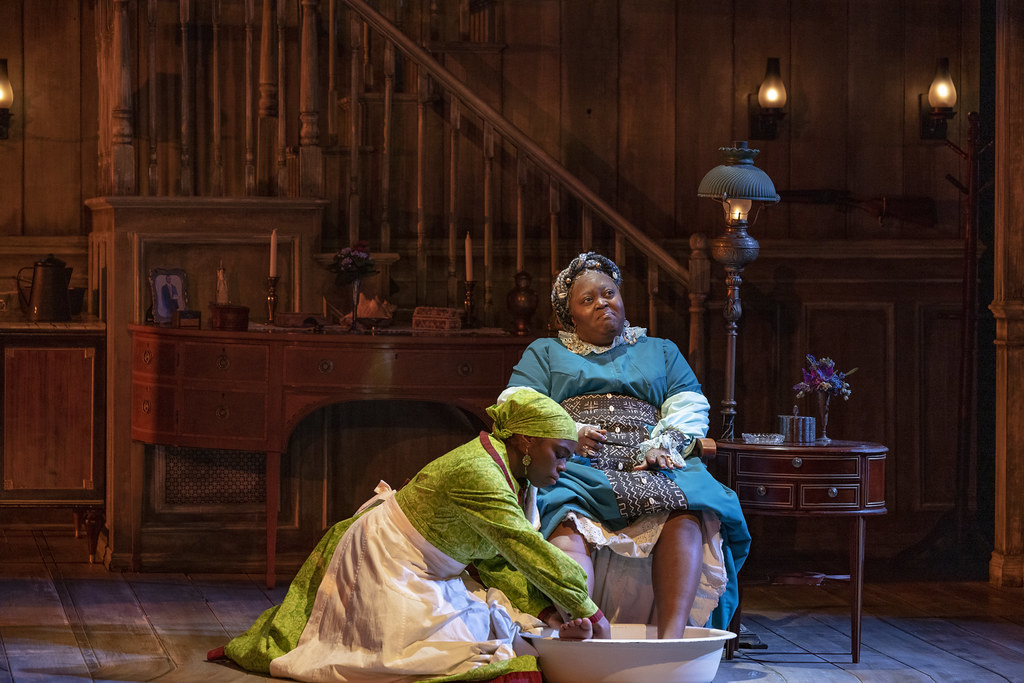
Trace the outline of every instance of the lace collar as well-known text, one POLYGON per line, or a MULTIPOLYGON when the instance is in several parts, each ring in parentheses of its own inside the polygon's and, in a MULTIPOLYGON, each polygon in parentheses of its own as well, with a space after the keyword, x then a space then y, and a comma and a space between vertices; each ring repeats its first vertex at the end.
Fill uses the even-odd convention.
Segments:
POLYGON ((638 339, 646 336, 646 328, 630 326, 627 320, 623 332, 615 338, 610 346, 600 346, 588 343, 580 339, 575 332, 559 331, 558 336, 560 341, 568 350, 579 355, 586 355, 590 353, 599 354, 606 352, 622 344, 635 344, 638 339))

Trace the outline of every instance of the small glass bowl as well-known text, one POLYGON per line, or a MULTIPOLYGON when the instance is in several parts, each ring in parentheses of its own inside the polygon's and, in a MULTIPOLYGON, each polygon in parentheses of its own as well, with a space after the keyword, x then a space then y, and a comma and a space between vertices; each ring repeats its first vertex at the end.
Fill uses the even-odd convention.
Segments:
POLYGON ((775 445, 783 443, 784 439, 784 435, 780 433, 743 433, 742 436, 744 443, 751 444, 760 444, 775 445))

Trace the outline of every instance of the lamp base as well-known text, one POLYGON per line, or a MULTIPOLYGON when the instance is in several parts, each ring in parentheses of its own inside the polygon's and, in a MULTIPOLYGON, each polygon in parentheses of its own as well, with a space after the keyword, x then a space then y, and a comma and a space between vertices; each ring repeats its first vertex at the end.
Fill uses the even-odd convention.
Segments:
POLYGON ((778 124, 786 115, 782 109, 774 108, 763 108, 758 104, 757 94, 748 94, 749 139, 758 140, 775 140, 778 133, 778 124))
POLYGON ((927 101, 927 95, 919 93, 919 107, 921 123, 920 139, 947 140, 948 127, 947 122, 955 116, 955 111, 951 108, 932 108, 927 101))

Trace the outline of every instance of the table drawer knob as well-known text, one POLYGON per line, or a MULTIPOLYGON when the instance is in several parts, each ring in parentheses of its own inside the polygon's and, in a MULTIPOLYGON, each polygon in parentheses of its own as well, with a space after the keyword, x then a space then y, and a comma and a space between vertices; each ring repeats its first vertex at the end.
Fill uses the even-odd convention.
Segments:
POLYGON ((146 414, 150 414, 152 410, 152 403, 147 399, 142 401, 142 411, 146 414))
POLYGON ((761 485, 757 487, 756 492, 758 496, 762 497, 766 495, 767 493, 767 488, 763 485, 761 485))
POLYGON ((473 372, 473 367, 472 363, 468 362, 463 362, 457 369, 458 374, 462 377, 469 377, 473 372))
POLYGON ((227 370, 231 364, 230 360, 227 355, 222 354, 217 357, 216 362, 216 367, 220 370, 227 370))
POLYGON ((827 495, 831 498, 833 498, 837 497, 838 493, 838 489, 835 487, 830 487, 827 491, 827 495))
POLYGON ((801 457, 794 457, 792 460, 792 464, 794 468, 798 468, 802 467, 803 461, 801 457))
POLYGON ((227 419, 229 416, 229 410, 226 406, 222 405, 216 409, 215 414, 218 419, 223 420, 227 419))
POLYGON ((148 349, 143 352, 142 360, 145 365, 151 365, 153 358, 152 352, 148 349))
POLYGON ((320 373, 325 375, 331 373, 334 368, 334 364, 332 360, 328 359, 321 359, 318 364, 317 368, 320 373))

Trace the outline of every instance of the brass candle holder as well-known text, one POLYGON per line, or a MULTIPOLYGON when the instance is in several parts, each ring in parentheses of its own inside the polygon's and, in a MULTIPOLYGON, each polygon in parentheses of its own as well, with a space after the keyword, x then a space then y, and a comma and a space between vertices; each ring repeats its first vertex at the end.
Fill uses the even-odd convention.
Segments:
POLYGON ((269 276, 267 279, 267 311, 268 315, 267 322, 268 325, 274 325, 276 321, 277 294, 276 290, 279 280, 279 276, 269 276))
POLYGON ((465 292, 463 304, 464 311, 463 318, 463 328, 472 328, 476 326, 474 314, 474 290, 477 283, 471 280, 464 281, 465 287, 465 292))

